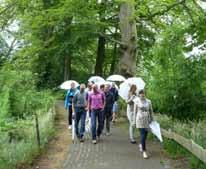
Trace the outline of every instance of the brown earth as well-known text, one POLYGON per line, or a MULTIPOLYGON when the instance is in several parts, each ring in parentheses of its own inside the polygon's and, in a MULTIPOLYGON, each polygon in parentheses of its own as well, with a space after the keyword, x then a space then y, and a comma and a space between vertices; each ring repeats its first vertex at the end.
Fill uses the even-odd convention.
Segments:
POLYGON ((69 150, 69 146, 71 142, 71 133, 67 128, 67 113, 63 106, 62 107, 63 103, 62 101, 58 101, 55 106, 57 115, 56 116, 55 124, 56 126, 56 134, 54 138, 49 142, 45 152, 42 153, 38 158, 34 160, 34 164, 32 165, 31 169, 61 169, 62 167, 62 163, 64 163, 64 162, 69 150))

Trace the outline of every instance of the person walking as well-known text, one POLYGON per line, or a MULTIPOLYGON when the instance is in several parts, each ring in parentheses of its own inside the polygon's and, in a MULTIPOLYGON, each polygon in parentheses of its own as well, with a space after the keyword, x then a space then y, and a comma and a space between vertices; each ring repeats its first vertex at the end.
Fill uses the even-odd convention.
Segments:
POLYGON ((118 110, 118 98, 119 94, 118 96, 118 90, 115 86, 115 83, 112 83, 112 88, 111 86, 110 92, 112 92, 114 99, 114 101, 112 109, 112 122, 115 123, 116 117, 118 110))
POLYGON ((148 158, 148 156, 146 152, 146 141, 148 133, 149 125, 153 120, 153 113, 152 104, 150 100, 146 98, 144 90, 140 90, 139 93, 139 97, 134 100, 134 110, 137 114, 136 115, 136 127, 139 129, 140 133, 140 141, 139 148, 140 150, 143 154, 143 158, 148 158))
POLYGON ((103 117, 103 112, 105 105, 105 97, 104 93, 98 90, 98 87, 95 83, 93 86, 93 90, 91 94, 89 95, 88 102, 88 109, 91 110, 91 116, 92 134, 92 141, 94 145, 95 143, 96 145, 97 141, 96 137, 100 138, 101 132, 102 134, 103 125, 103 121, 104 115, 103 117), (96 128, 96 122, 98 118, 98 128, 96 128))
POLYGON ((73 112, 75 116, 75 132, 77 137, 80 141, 81 142, 85 141, 84 140, 83 138, 85 130, 86 111, 87 106, 86 95, 85 88, 85 84, 81 84, 80 87, 80 91, 75 94, 73 100, 73 112), (81 119, 81 123, 80 128, 79 130, 79 123, 81 119))
POLYGON ((133 144, 137 143, 136 142, 134 138, 135 121, 136 120, 135 117, 136 119, 136 114, 134 110, 134 104, 133 100, 137 97, 136 92, 137 88, 136 85, 132 85, 130 88, 127 101, 126 100, 127 104, 127 115, 129 122, 129 132, 130 142, 133 144))
POLYGON ((72 82, 71 85, 71 87, 67 92, 65 100, 65 107, 68 111, 68 129, 72 129, 72 116, 73 112, 72 105, 72 100, 76 92, 78 91, 75 87, 75 83, 72 82))
POLYGON ((105 86, 105 90, 104 88, 106 100, 105 104, 104 113, 104 124, 106 124, 106 135, 109 136, 110 134, 110 125, 112 118, 112 109, 114 102, 114 97, 112 93, 111 91, 110 93, 110 85, 108 84, 106 85, 105 86))

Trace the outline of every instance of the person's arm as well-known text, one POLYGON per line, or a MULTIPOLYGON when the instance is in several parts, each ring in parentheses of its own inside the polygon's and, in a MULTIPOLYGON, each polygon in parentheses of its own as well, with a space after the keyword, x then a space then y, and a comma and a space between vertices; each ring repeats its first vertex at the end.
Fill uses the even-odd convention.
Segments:
POLYGON ((129 95, 128 99, 126 101, 127 104, 130 104, 133 100, 135 96, 133 95, 129 95))
POLYGON ((87 110, 91 110, 91 95, 88 94, 87 109, 87 110))
POLYGON ((75 94, 72 100, 72 112, 75 113, 75 105, 77 102, 77 94, 75 94))
POLYGON ((65 98, 65 104, 64 105, 66 109, 68 108, 69 96, 69 91, 68 91, 65 98))
POLYGON ((106 102, 106 97, 104 93, 102 93, 103 97, 103 110, 105 108, 106 102))

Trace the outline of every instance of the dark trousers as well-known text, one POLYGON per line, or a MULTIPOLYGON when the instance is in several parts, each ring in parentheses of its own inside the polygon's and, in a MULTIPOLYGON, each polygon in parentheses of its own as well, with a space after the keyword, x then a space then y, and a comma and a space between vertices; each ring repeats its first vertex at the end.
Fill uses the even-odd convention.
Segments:
POLYGON ((72 109, 72 105, 69 105, 68 110, 68 125, 72 125, 72 113, 73 113, 72 109))
POLYGON ((91 121, 92 135, 92 139, 95 140, 96 140, 96 136, 100 137, 99 136, 101 135, 103 128, 103 116, 104 118, 103 113, 104 112, 100 109, 96 109, 98 110, 92 110, 91 113, 91 121), (96 129, 96 123, 98 119, 98 126, 96 129))
POLYGON ((145 151, 146 151, 146 141, 148 133, 148 129, 144 128, 140 128, 140 142, 142 146, 142 150, 145 151))
POLYGON ((86 114, 86 110, 83 108, 75 108, 75 128, 76 136, 79 138, 83 138, 85 130, 85 126, 86 114), (81 119, 80 130, 79 127, 79 123, 81 119))
MULTIPOLYGON (((105 108, 104 113, 104 121, 103 125, 105 125, 106 122, 106 132, 108 132, 109 134, 110 130, 110 125, 112 118, 112 108, 105 108)), ((104 126, 103 127, 104 129, 104 126)))

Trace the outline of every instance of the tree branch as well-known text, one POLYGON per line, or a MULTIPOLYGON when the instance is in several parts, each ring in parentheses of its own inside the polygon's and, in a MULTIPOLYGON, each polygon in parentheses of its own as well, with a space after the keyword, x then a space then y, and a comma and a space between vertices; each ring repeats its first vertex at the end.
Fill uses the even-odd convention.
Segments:
POLYGON ((100 36, 102 36, 107 39, 120 45, 125 45, 123 46, 127 45, 122 42, 112 38, 112 37, 109 36, 103 33, 99 33, 100 36))
POLYGON ((183 4, 187 1, 185 0, 181 0, 181 1, 174 3, 168 6, 166 6, 166 9, 161 10, 157 12, 151 13, 150 12, 149 16, 145 15, 139 15, 141 16, 139 17, 144 19, 145 17, 145 20, 150 20, 150 19, 155 17, 156 16, 164 15, 164 14, 168 12, 172 9, 179 5, 183 4))

